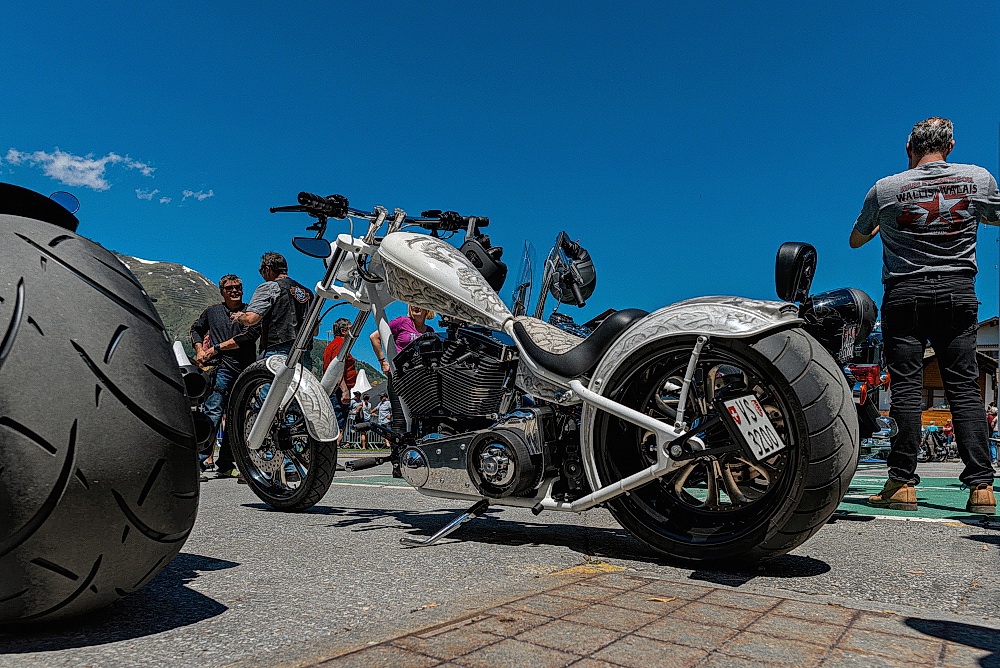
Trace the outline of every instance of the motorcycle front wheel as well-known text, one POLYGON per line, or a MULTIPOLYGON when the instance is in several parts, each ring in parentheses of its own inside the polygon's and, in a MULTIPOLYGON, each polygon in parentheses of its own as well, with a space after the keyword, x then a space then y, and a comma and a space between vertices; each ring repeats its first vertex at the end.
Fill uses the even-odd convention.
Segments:
POLYGON ((285 410, 278 413, 260 450, 252 450, 247 445, 249 434, 266 397, 274 377, 262 359, 248 367, 239 377, 233 387, 228 405, 225 438, 227 438, 239 470, 250 488, 265 503, 278 510, 296 512, 307 510, 319 502, 329 489, 335 474, 338 453, 336 444, 317 441, 310 436, 297 400, 293 400, 285 410))
MULTIPOLYGON (((700 435, 708 448, 739 445, 718 418, 714 399, 754 394, 787 448, 757 462, 744 448, 691 459, 677 471, 610 501, 607 505, 620 524, 652 548, 676 560, 689 563, 717 562, 729 566, 776 557, 802 544, 828 521, 849 487, 859 456, 858 424, 850 390, 838 365, 819 343, 799 328, 768 334, 756 340, 713 339, 703 351, 696 368, 684 418, 690 426, 707 425, 700 435)), ((607 384, 607 397, 647 414, 673 423, 686 368, 695 341, 691 337, 662 340, 641 349, 617 369, 607 384)), ((647 468, 656 461, 653 433, 600 410, 595 417, 595 468, 605 485, 647 468)))

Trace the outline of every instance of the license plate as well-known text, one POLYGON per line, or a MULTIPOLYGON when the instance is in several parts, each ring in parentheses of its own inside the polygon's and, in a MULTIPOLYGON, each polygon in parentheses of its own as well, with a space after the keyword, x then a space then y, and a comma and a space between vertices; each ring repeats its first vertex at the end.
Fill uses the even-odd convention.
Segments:
POLYGON ((757 398, 753 394, 722 402, 737 433, 741 436, 754 458, 758 461, 765 459, 786 448, 786 444, 781 439, 757 398))

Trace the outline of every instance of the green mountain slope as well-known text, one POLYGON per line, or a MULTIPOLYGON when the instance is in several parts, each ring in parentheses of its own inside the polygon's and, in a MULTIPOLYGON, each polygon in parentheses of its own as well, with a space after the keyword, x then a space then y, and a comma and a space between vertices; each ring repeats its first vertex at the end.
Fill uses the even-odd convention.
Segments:
POLYGON ((177 263, 150 261, 116 253, 117 257, 129 268, 149 295, 155 302, 155 306, 164 322, 170 340, 181 340, 191 356, 194 352, 190 342, 189 329, 205 308, 222 300, 217 287, 213 282, 198 272, 177 263))
MULTIPOLYGON (((157 310, 163 320, 171 341, 181 340, 190 356, 194 355, 189 333, 190 327, 205 308, 222 300, 216 284, 198 272, 182 265, 169 262, 149 261, 117 253, 117 257, 129 268, 152 299, 157 310)), ((357 369, 364 368, 372 384, 376 385, 386 380, 381 371, 356 358, 357 369)), ((313 347, 315 370, 318 374, 322 367, 322 353, 327 344, 327 340, 315 339, 313 347)))

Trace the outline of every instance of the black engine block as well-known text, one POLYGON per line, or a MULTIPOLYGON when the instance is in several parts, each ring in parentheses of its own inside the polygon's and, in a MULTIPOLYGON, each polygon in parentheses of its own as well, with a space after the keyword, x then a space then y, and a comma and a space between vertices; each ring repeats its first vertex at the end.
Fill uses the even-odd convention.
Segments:
POLYGON ((443 333, 428 333, 414 341, 397 355, 394 361, 393 388, 413 420, 423 423, 447 421, 452 419, 475 418, 495 419, 506 410, 505 400, 509 399, 517 364, 517 348, 505 335, 482 328, 454 327, 443 333))

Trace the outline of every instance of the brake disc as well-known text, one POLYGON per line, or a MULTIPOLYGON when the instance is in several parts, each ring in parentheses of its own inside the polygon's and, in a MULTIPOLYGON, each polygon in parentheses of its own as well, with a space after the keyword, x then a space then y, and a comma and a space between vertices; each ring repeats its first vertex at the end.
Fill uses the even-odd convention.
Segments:
POLYGON ((265 445, 258 450, 248 450, 251 461, 257 469, 264 473, 272 474, 280 470, 284 463, 285 458, 283 453, 271 444, 265 441, 265 445))

